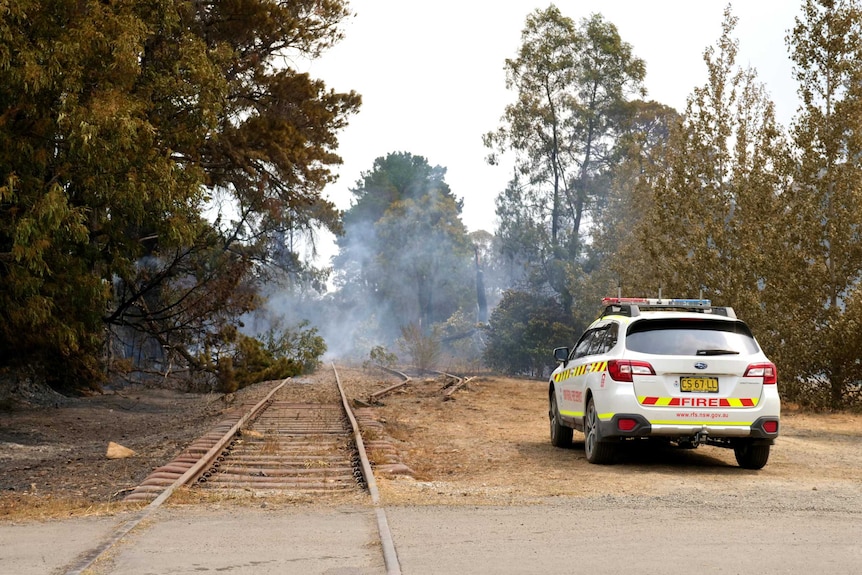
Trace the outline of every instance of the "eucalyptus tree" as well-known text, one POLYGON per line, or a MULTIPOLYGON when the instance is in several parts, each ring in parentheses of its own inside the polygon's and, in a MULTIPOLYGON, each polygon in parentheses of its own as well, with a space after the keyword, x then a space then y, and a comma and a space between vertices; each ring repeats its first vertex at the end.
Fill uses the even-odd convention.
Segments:
POLYGON ((605 177, 614 164, 618 129, 627 111, 626 103, 629 97, 643 93, 642 83, 645 76, 645 63, 633 54, 632 46, 622 40, 615 26, 597 13, 576 23, 553 5, 544 10, 539 9, 527 16, 517 57, 505 60, 506 86, 516 92, 515 102, 506 107, 498 129, 483 136, 485 145, 492 150, 489 161, 498 162, 498 154, 512 152, 517 172, 523 175, 530 194, 537 200, 531 226, 547 228, 545 275, 552 288, 561 295, 566 309, 571 307, 571 296, 566 288, 565 266, 581 256, 586 223, 599 198, 605 193, 607 185, 605 177))
POLYGON ((155 339, 154 350, 176 352, 180 360, 205 368, 208 358, 198 356, 207 338, 255 304, 253 278, 269 260, 270 239, 286 229, 339 228, 339 212, 320 193, 332 177, 330 166, 338 163, 336 134, 360 103, 358 94, 336 92, 290 66, 290 57, 314 57, 341 38, 340 24, 349 14, 344 0, 188 2, 183 0, 116 1, 76 0, 3 2, 0 12, 0 328, 0 358, 5 363, 38 363, 58 384, 83 385, 98 381, 106 326, 126 326, 155 339), (216 195, 230 199, 232 214, 212 223, 202 212, 216 195))
POLYGON ((594 271, 588 281, 595 285, 594 291, 609 295, 619 288, 631 296, 655 296, 662 285, 655 266, 648 256, 649 239, 644 237, 647 216, 653 208, 653 185, 657 176, 667 170, 667 149, 671 131, 681 120, 680 114, 669 106, 653 101, 636 101, 631 103, 632 112, 625 126, 619 145, 620 162, 615 166, 611 183, 601 215, 597 218, 588 260, 593 262, 594 271))
POLYGON ((428 164, 427 158, 398 151, 376 159, 371 170, 367 171, 351 190, 354 197, 351 207, 344 214, 344 235, 338 239, 339 253, 334 259, 335 278, 346 307, 351 308, 355 319, 365 325, 371 317, 378 335, 384 343, 392 342, 406 325, 418 325, 427 335, 433 324, 445 321, 455 312, 466 307, 475 308, 475 289, 471 263, 474 256, 474 250, 460 216, 462 202, 455 197, 445 181, 445 168, 428 164))
POLYGON ((546 209, 543 196, 532 187, 523 183, 517 175, 495 199, 495 213, 497 217, 498 226, 495 232, 499 257, 501 261, 504 283, 503 287, 541 291, 547 280, 546 273, 546 266, 552 255, 549 230, 544 224, 544 216, 546 209))
POLYGON ((792 369, 800 385, 815 383, 828 390, 828 401, 834 408, 845 404, 851 382, 862 380, 862 362, 860 326, 860 279, 862 275, 862 179, 862 4, 857 0, 804 0, 800 16, 787 39, 794 65, 794 75, 799 84, 801 107, 792 127, 799 163, 794 185, 788 195, 790 216, 787 224, 793 231, 787 251, 796 255, 788 282, 788 303, 794 313, 793 339, 797 342, 792 369))

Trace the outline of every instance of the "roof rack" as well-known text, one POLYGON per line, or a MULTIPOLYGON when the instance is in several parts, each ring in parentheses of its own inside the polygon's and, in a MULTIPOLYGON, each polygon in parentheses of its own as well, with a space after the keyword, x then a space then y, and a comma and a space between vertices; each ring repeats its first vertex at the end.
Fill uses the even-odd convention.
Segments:
POLYGON ((720 315, 735 319, 736 315, 732 307, 713 307, 709 299, 681 299, 675 298, 671 299, 651 298, 627 298, 615 297, 615 298, 602 298, 602 304, 605 308, 600 317, 611 315, 620 315, 628 317, 636 317, 640 315, 641 309, 658 310, 678 310, 720 315))

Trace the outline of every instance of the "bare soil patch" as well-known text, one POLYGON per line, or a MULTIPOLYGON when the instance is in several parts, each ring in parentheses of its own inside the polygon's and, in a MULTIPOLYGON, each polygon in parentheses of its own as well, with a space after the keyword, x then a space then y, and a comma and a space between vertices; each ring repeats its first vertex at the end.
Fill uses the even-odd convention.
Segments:
POLYGON ((758 472, 738 468, 732 450, 706 446, 691 450, 669 447, 657 448, 638 443, 628 444, 615 465, 603 466, 588 464, 583 453, 583 436, 576 432, 572 449, 554 448, 549 442, 546 382, 500 378, 475 379, 450 402, 440 401, 439 382, 424 380, 384 399, 385 405, 378 409, 379 416, 385 420, 387 429, 399 442, 404 462, 417 472, 416 479, 396 478, 381 479, 381 490, 386 501, 415 504, 465 503, 476 504, 504 504, 538 502, 554 496, 661 496, 682 491, 719 493, 769 489, 801 491, 832 490, 857 494, 862 477, 862 416, 855 414, 816 415, 784 410, 781 433, 766 467, 758 472))
MULTIPOLYGON (((717 448, 625 450, 616 465, 598 466, 585 462, 581 434, 575 433, 575 446, 564 450, 550 446, 547 427, 547 386, 546 382, 482 376, 455 393, 453 401, 443 401, 441 379, 419 379, 383 398, 375 413, 405 464, 415 471, 414 477, 379 475, 378 480, 384 504, 506 504, 540 502, 556 496, 657 496, 681 492, 735 493, 748 489, 784 490, 801 496, 814 490, 833 491, 858 500, 862 475, 862 416, 855 414, 816 415, 786 411, 782 420, 782 433, 764 470, 744 471, 736 465, 732 451, 717 448)), ((53 406, 0 411, 0 520, 109 512, 127 505, 118 503, 122 495, 208 430, 239 403, 262 397, 272 386, 260 383, 231 396, 190 394, 135 386, 93 397, 69 399, 53 406), (109 461, 105 455, 109 440, 135 450, 135 457, 109 461)), ((399 380, 383 372, 338 366, 348 397, 361 400, 399 380)), ((303 396, 316 388, 298 383, 292 389, 298 401, 314 400, 303 396)), ((328 365, 306 381, 335 381, 328 365)), ((304 497, 294 501, 307 504, 315 499, 304 497)))
POLYGON ((76 515, 109 511, 128 489, 133 488, 155 468, 168 462, 188 444, 205 433, 245 396, 262 395, 266 391, 256 386, 231 395, 185 393, 172 390, 129 385, 122 389, 88 397, 66 398, 47 406, 21 407, 0 411, 0 518, 76 515), (109 442, 115 442, 136 452, 134 456, 122 459, 108 459, 106 455, 109 442))

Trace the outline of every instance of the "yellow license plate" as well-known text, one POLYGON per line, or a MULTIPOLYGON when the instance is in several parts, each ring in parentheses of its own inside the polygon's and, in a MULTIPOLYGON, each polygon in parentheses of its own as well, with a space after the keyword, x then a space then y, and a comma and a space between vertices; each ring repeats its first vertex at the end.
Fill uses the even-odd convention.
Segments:
POLYGON ((717 393, 719 390, 719 382, 718 378, 710 377, 681 377, 680 382, 680 390, 683 392, 706 393, 717 393))

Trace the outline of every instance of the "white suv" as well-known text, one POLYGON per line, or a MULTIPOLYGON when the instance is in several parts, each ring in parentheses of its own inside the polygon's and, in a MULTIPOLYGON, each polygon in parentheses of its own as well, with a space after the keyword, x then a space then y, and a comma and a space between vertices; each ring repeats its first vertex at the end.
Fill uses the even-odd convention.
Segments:
POLYGON ((551 443, 556 447, 570 446, 574 428, 584 433, 586 459, 592 463, 611 463, 621 442, 641 438, 661 438, 689 448, 704 444, 733 448, 740 467, 760 470, 767 462, 771 446, 779 432, 780 406, 775 365, 766 358, 746 324, 736 318, 732 308, 712 307, 709 300, 685 299, 604 298, 602 316, 591 324, 572 350, 557 347, 553 355, 560 364, 550 377, 549 410, 551 443))

